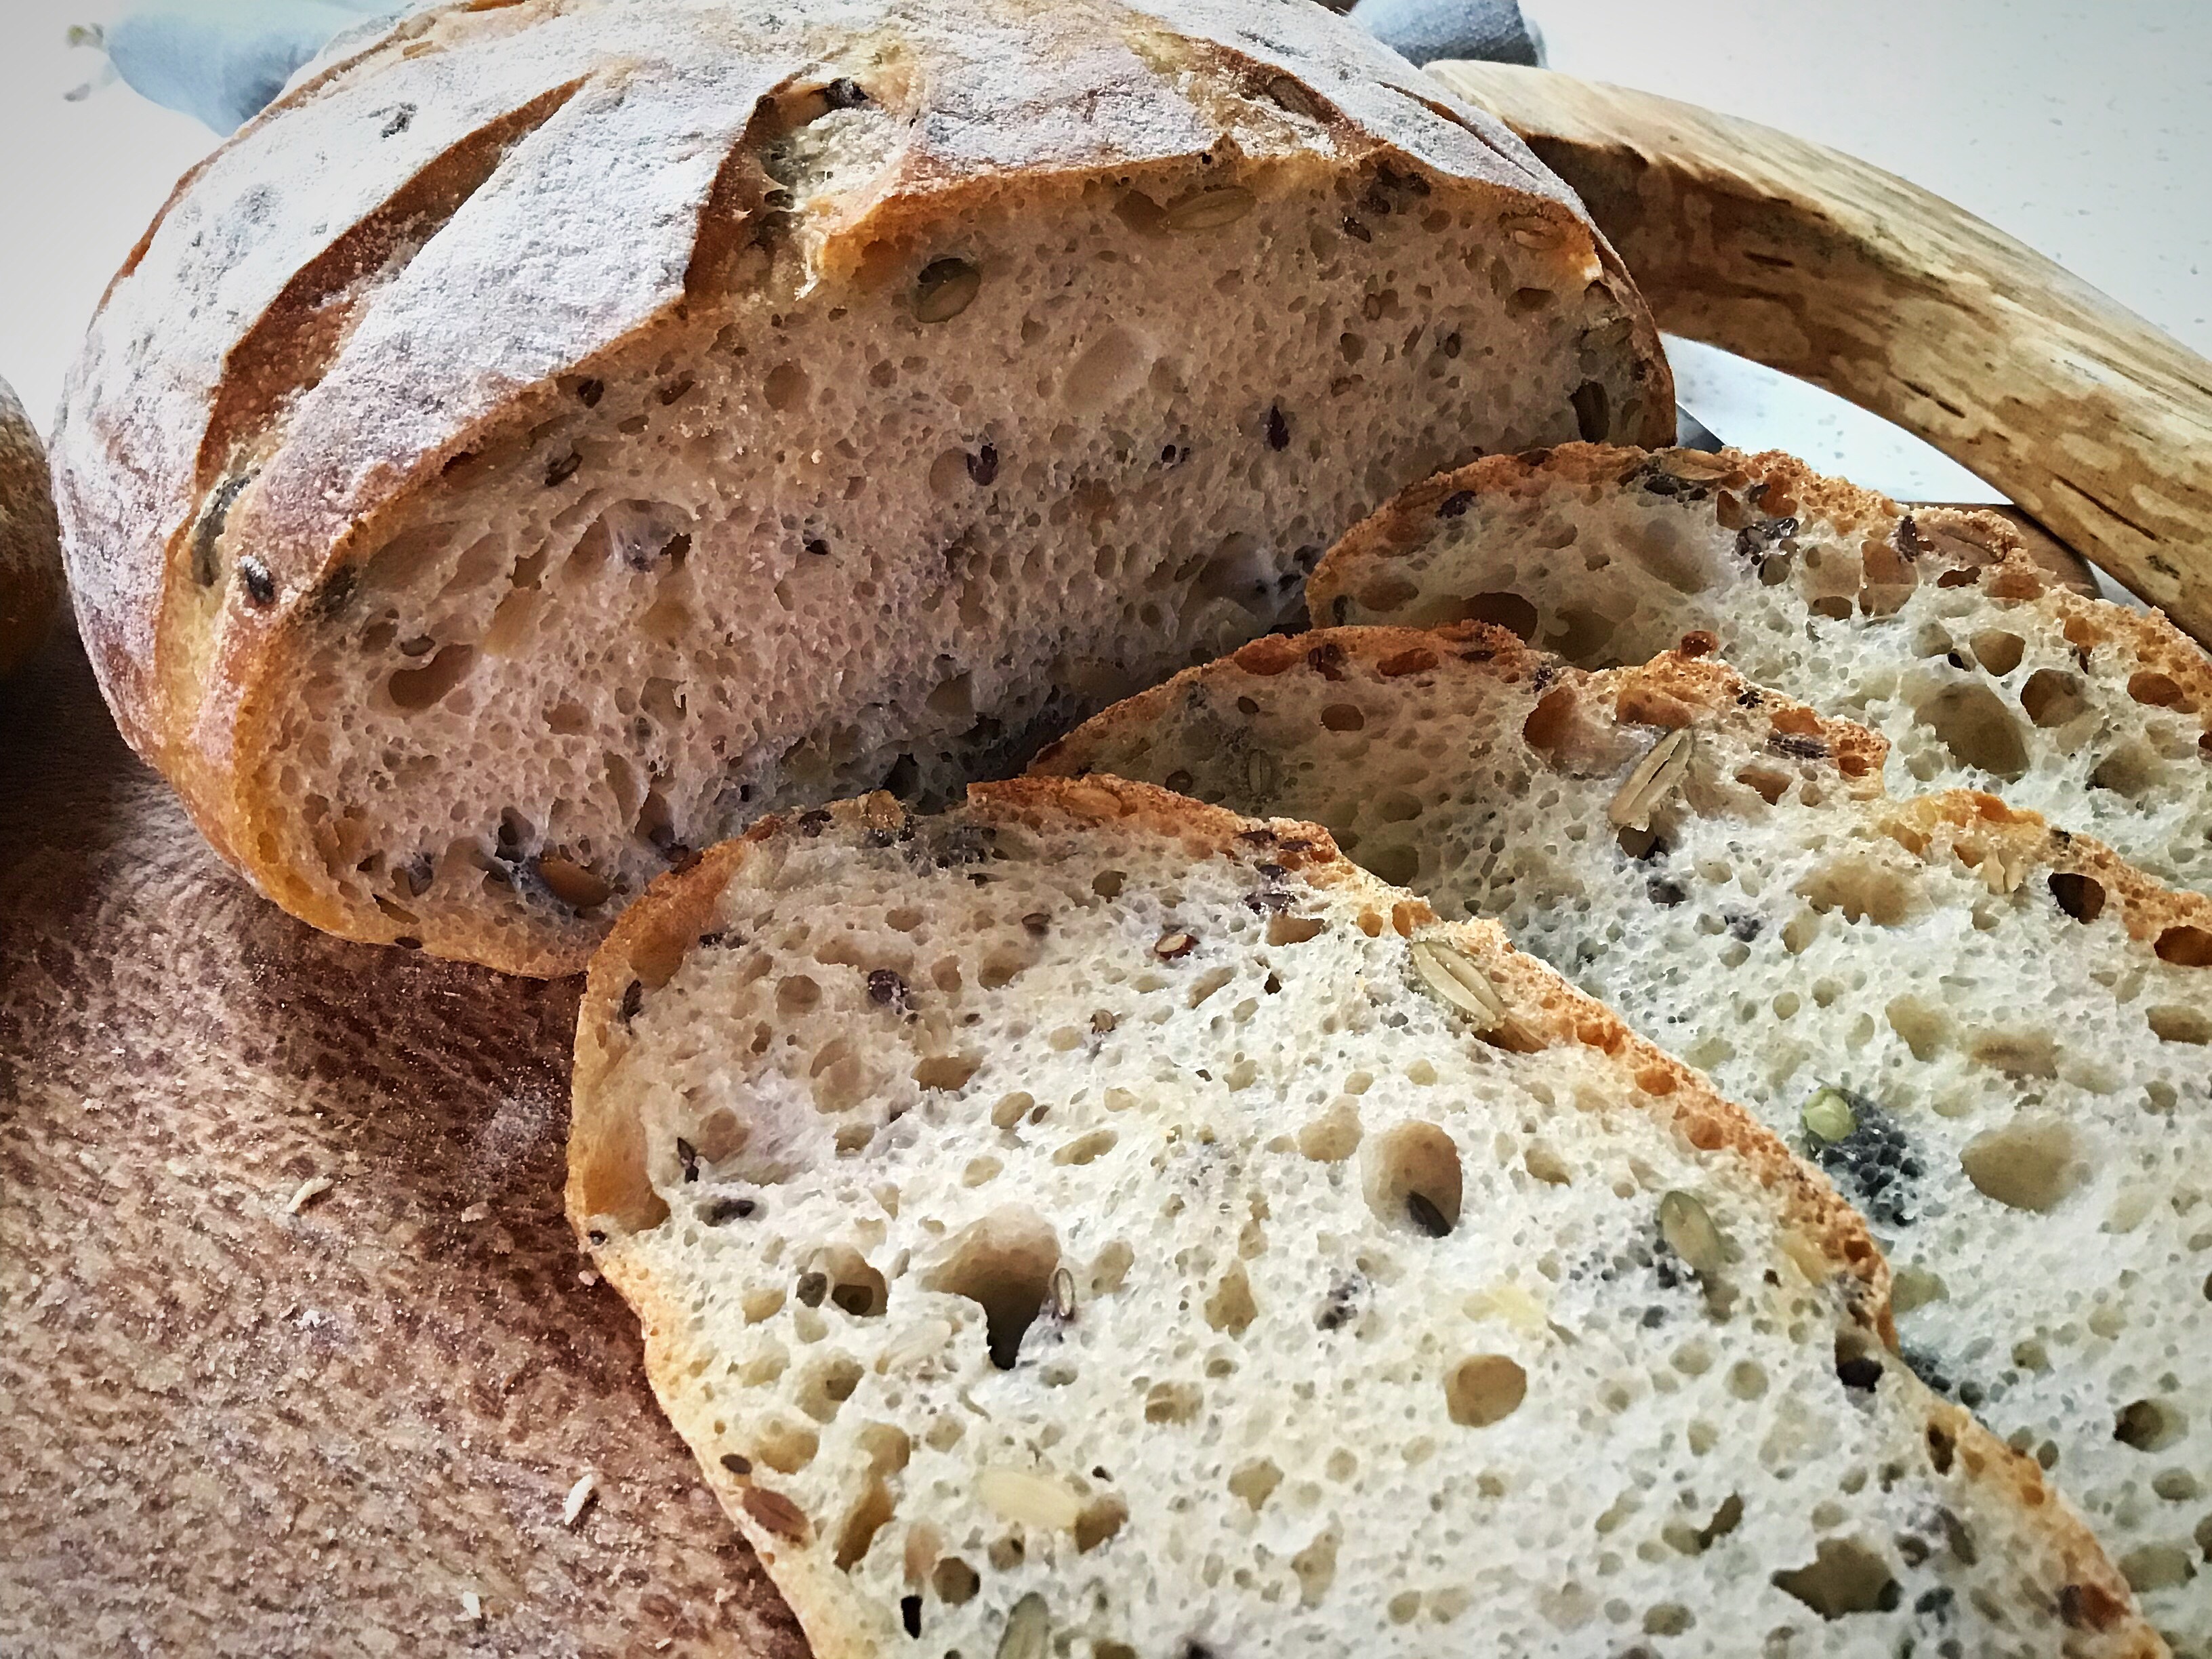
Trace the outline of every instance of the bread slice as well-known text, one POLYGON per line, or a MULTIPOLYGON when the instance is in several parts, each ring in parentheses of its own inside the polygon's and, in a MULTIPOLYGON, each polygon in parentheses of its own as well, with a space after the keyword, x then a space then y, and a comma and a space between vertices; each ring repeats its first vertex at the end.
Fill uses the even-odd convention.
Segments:
POLYGON ((1680 1635, 1683 1651, 2154 1653, 2121 1583, 2034 1468, 1925 1388, 1884 1348, 1887 1271, 1849 1207, 1739 1110, 1481 923, 1452 923, 1352 868, 1312 825, 1243 819, 1137 784, 1030 781, 976 788, 960 809, 918 819, 884 795, 760 827, 654 888, 596 957, 580 1018, 568 1206, 598 1264, 639 1311, 659 1398, 796 1610, 818 1656, 1614 1654, 1680 1635))
POLYGON ((49 483, 46 454, 33 425, 6 381, 0 381, 0 678, 14 672, 37 650, 50 631, 64 595, 56 514, 49 483))
POLYGON ((189 179, 110 293, 73 374, 56 442, 62 502, 89 645, 127 736, 176 781, 216 844, 275 900, 321 927, 537 974, 572 970, 653 873, 759 816, 878 786, 923 800, 1019 762, 1077 716, 1279 623, 1325 547, 1397 487, 1486 447, 1669 428, 1671 384, 1643 303, 1569 192, 1515 140, 1339 17, 1285 0, 758 6, 731 0, 441 6, 307 82, 189 179))
POLYGON ((2160 887, 2097 843, 1969 791, 1895 802, 1864 797, 1880 771, 1880 739, 1749 685, 1718 664, 1668 654, 1644 666, 1585 674, 1479 624, 1431 634, 1349 628, 1262 641, 1101 716, 1040 763, 1170 781, 1203 799, 1322 821, 1353 859, 1419 885, 1445 915, 1483 914, 1827 1167, 1897 1263, 1903 1350, 1924 1375, 2040 1461, 2088 1516, 2179 1652, 2212 1655, 2212 900, 2160 887))
POLYGON ((1950 509, 1903 510, 1881 495, 1811 472, 1787 455, 1638 451, 1577 444, 1548 453, 1493 458, 1416 487, 1364 523, 1326 558, 1309 592, 1316 623, 1431 623, 1472 617, 1500 623, 1582 667, 1639 663, 1699 630, 1748 678, 1876 727, 1891 739, 1890 793, 1929 786, 1983 788, 2100 839, 2166 882, 2212 892, 2212 659, 2163 618, 2068 592, 1997 516, 1950 509))

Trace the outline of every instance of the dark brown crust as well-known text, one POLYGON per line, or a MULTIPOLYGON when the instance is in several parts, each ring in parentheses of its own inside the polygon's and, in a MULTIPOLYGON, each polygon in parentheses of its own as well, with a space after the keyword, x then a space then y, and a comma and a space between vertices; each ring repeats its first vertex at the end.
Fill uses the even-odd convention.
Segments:
POLYGON ((28 660, 49 634, 64 596, 58 527, 49 483, 46 456, 34 428, 7 384, 0 380, 0 678, 13 673, 28 660))
MULTIPOLYGON (((1438 530, 1437 506, 1455 493, 1614 488, 1652 459, 1674 458, 1733 489, 1763 481, 1770 491, 1844 529, 1878 526, 1887 539, 1908 511, 1882 494, 1814 472, 1796 458, 1778 452, 1644 450, 1618 446, 1576 443, 1520 455, 1488 457, 1411 487, 1346 534, 1325 556, 1308 584, 1309 614, 1316 627, 1334 620, 1334 601, 1350 593, 1363 571, 1425 544, 1438 530)), ((2171 678, 2212 740, 2212 659, 2157 611, 2143 612, 2078 593, 2032 554, 2014 526, 1996 512, 1933 507, 1914 514, 1917 524, 1944 537, 1919 556, 1936 570, 1971 574, 1973 584, 2000 599, 2034 602, 2065 624, 2077 646, 2122 643, 2149 667, 2171 678)))
MULTIPOLYGON (((1494 922, 1445 923, 1418 896, 1382 883, 1346 860, 1319 825, 1249 819, 1146 784, 1094 775, 1079 779, 1034 776, 970 787, 969 809, 1035 826, 1143 830, 1180 839, 1194 857, 1231 855, 1263 830, 1277 860, 1316 884, 1370 902, 1377 924, 1406 937, 1444 938, 1472 957, 1507 1002, 1521 1030, 1541 1047, 1574 1043, 1604 1053, 1630 1085, 1625 1091, 1707 1152, 1726 1147, 1746 1161, 1792 1226, 1852 1291, 1854 1315, 1893 1346, 1887 1267, 1855 1210, 1745 1109, 1721 1097, 1704 1077, 1631 1032, 1617 1017, 1510 945, 1494 922)), ((631 981, 672 975, 736 871, 791 827, 767 819, 742 838, 714 848, 689 870, 660 878, 619 921, 592 963, 579 1017, 568 1205, 571 1223, 588 1248, 616 1209, 656 1225, 634 1195, 651 1189, 635 1123, 610 1122, 604 1080, 628 1048, 617 1016, 631 981)), ((1962 1409, 1929 1395, 1929 1418, 1952 1436, 1968 1473, 2002 1489, 2057 1559, 2069 1594, 2100 1611, 2099 1651, 2150 1659, 2166 1650, 2136 1615, 2128 1586, 2072 1511, 2051 1492, 2035 1462, 2005 1447, 1962 1409)), ((744 1506, 740 1482, 711 1468, 707 1477, 802 1619, 823 1659, 860 1659, 858 1638, 835 1618, 838 1588, 805 1551, 778 1557, 778 1538, 744 1506)), ((647 1331, 647 1367, 665 1400, 680 1386, 669 1336, 677 1325, 665 1291, 617 1249, 601 1255, 608 1276, 637 1311, 647 1331)), ((840 826, 857 823, 877 805, 862 799, 829 809, 840 826)))
MULTIPOLYGON (((289 713, 284 680, 319 597, 434 485, 447 459, 530 427, 561 379, 659 353, 690 337, 690 279, 721 195, 711 194, 682 233, 701 246, 671 252, 672 280, 645 309, 586 319, 555 370, 501 361, 497 330, 467 386, 483 408, 416 396, 402 362, 389 363, 344 407, 279 395, 301 372, 292 349, 331 286, 370 259, 392 227, 330 228, 348 253, 301 215, 261 236, 297 235, 302 267, 276 299, 230 322, 221 374, 164 414, 159 399, 88 349, 74 379, 57 447, 86 641, 126 738, 175 783, 204 833, 265 892, 306 921, 349 937, 388 942, 400 926, 311 880, 316 858, 264 764, 270 729, 289 713), (276 599, 259 607, 195 588, 189 569, 195 528, 224 484, 252 463, 263 470, 236 495, 222 539, 251 544, 269 571, 276 599)), ((1085 0, 1038 35, 1034 61, 976 70, 957 18, 888 9, 883 40, 826 42, 794 26, 750 23, 738 41, 718 40, 714 62, 759 80, 708 103, 742 129, 761 98, 838 54, 884 46, 910 59, 916 134, 903 167, 849 204, 818 261, 832 273, 855 265, 870 244, 1011 198, 1036 204, 1100 179, 1188 173, 1224 141, 1178 128, 1210 74, 1282 73, 1264 54, 1194 40, 1101 0, 1085 0), (1152 64, 1115 102, 1152 148, 1131 157, 1030 146, 1018 122, 925 121, 927 99, 961 94, 981 107, 1054 109, 1079 98, 1079 47, 1088 40, 1152 64)), ((109 291, 93 342, 157 326, 174 296, 149 291, 143 265, 169 222, 212 190, 223 156, 277 143, 281 124, 388 105, 390 75, 495 45, 481 124, 389 186, 441 200, 441 168, 467 173, 506 125, 527 129, 542 105, 614 92, 637 68, 620 50, 538 46, 571 22, 556 0, 523 0, 487 10, 459 3, 420 15, 293 91, 186 179, 109 291)), ((1339 55, 1358 72, 1310 95, 1328 110, 1335 155, 1241 143, 1241 165, 1342 173, 1379 160, 1544 217, 1592 249, 1631 324, 1621 355, 1642 376, 1644 436, 1671 422, 1670 381, 1649 315, 1578 207, 1510 133, 1346 29, 1339 55)), ((464 923, 424 948, 532 975, 570 971, 589 953, 591 930, 526 949, 464 923)), ((1093 125, 1085 118, 1039 128, 1072 133, 1093 125)))

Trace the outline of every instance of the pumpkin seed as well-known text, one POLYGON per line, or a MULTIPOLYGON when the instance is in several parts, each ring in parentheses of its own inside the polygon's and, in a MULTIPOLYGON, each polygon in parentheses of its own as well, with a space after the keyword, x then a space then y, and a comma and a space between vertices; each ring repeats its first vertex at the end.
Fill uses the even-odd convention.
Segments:
POLYGON ((1021 1598, 1011 1611, 996 1653, 996 1659, 1044 1659, 1050 1636, 1050 1621, 1043 1595, 1033 1591, 1021 1598))
POLYGON ((1413 963, 1422 983, 1434 996, 1478 1022, 1479 1030, 1492 1030, 1503 1024, 1508 1018, 1505 1002, 1480 969, 1466 953, 1437 940, 1417 940, 1411 947, 1413 963))
POLYGON ((1802 1113, 1802 1121, 1807 1132, 1820 1142, 1831 1144, 1841 1142, 1856 1132, 1858 1124, 1848 1101, 1835 1089, 1823 1087, 1808 1102, 1802 1113))
POLYGON ((1703 1277, 1717 1273, 1723 1264, 1723 1239, 1704 1206, 1688 1193, 1672 1189, 1662 1196, 1659 1207, 1659 1229, 1662 1238, 1679 1259, 1703 1277))
POLYGON ((936 324, 956 317, 969 307, 980 290, 981 271, 969 260, 946 257, 932 262, 920 273, 916 288, 914 314, 923 324, 936 324))
POLYGON ((1688 728, 1666 733, 1644 756, 1608 805, 1608 820, 1616 827, 1647 831, 1651 811, 1676 788, 1686 775, 1692 757, 1692 738, 1688 728))

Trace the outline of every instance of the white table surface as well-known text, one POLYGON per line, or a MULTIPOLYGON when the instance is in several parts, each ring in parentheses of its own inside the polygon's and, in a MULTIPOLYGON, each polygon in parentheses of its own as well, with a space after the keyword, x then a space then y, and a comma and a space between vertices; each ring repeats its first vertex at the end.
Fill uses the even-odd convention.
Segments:
MULTIPOLYGON (((1656 91, 1761 121, 1849 150, 1951 198, 2041 250, 2206 355, 2212 356, 2212 0, 1523 0, 1546 36, 1554 69, 1656 91)), ((69 23, 104 21, 117 0, 0 0, 0 368, 43 425, 57 403, 68 360, 103 287, 181 173, 214 142, 193 120, 153 106, 118 83, 70 103, 62 95, 100 70, 98 52, 63 45, 69 23)), ((1684 403, 1729 442, 1794 450, 1816 465, 1908 499, 1995 500, 1994 492, 1910 437, 1827 395, 1698 346, 1674 350, 1684 403)))

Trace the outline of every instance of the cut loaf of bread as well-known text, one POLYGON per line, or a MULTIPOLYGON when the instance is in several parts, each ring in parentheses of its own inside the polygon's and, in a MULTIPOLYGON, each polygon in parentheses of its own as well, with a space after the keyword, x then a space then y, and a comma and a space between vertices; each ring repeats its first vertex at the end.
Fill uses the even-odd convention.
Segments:
POLYGON ((14 672, 46 640, 61 605, 64 590, 56 514, 49 483, 46 455, 36 430, 9 386, 0 380, 0 678, 14 672))
POLYGON ((1650 453, 1577 443, 1546 453, 1491 459, 1413 488, 1356 529, 1325 559, 1309 591, 1316 623, 1432 623, 1471 618, 1500 623, 1583 668, 1640 663, 1697 630, 1712 635, 1720 653, 1751 680, 1879 728, 1891 740, 1890 793, 1924 786, 1979 787, 2106 841, 2136 865, 2174 884, 2212 891, 2212 659, 2163 618, 2072 592, 2025 551, 2014 528, 1993 514, 1942 508, 1911 511, 1778 454, 1650 453))
POLYGON ((1670 428, 1671 384, 1643 303, 1570 194, 1504 129, 1307 0, 846 0, 771 8, 742 0, 525 0, 435 8, 304 82, 186 180, 110 292, 73 374, 55 446, 62 507, 88 643, 127 737, 176 782, 212 841, 276 901, 320 927, 539 974, 572 970, 653 873, 762 814, 881 786, 922 800, 1019 763, 1077 716, 1279 623, 1325 547, 1400 486, 1488 447, 1670 428))
POLYGON ((2075 1654, 2157 1652, 2112 1571, 2033 1466, 1927 1389, 1884 1346, 1887 1272, 1847 1205, 1741 1111, 1481 923, 1453 923, 1349 866, 1313 825, 1243 819, 1139 784, 1035 780, 976 787, 961 809, 918 819, 884 794, 761 827, 652 890, 595 957, 579 1027, 568 1210, 598 1264, 638 1310, 660 1400, 801 1619, 819 1659, 901 1653, 1075 1659, 1674 1652, 2075 1654))
POLYGON ((1899 802, 1864 798, 1881 771, 1880 738, 1749 685, 1719 664, 1668 654, 1645 666, 1584 674, 1480 624, 1433 632, 1351 628, 1261 641, 1104 714, 1042 758, 1044 767, 1166 781, 1204 799, 1319 820, 1354 860, 1421 889, 1445 915, 1483 914, 1821 1162, 1866 1212, 1899 1268, 1898 1322, 1908 1358, 2045 1467, 2092 1522, 2179 1652, 2212 1656, 2212 900, 2162 888, 2095 844, 1969 791, 1899 802))

